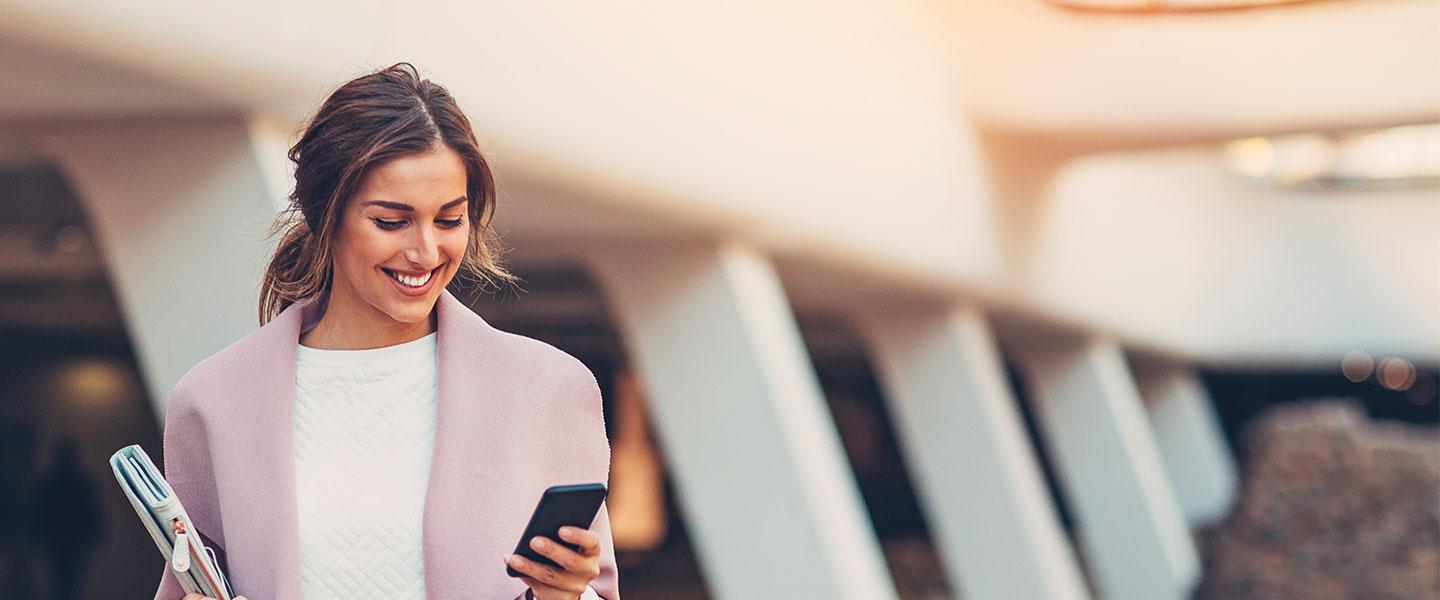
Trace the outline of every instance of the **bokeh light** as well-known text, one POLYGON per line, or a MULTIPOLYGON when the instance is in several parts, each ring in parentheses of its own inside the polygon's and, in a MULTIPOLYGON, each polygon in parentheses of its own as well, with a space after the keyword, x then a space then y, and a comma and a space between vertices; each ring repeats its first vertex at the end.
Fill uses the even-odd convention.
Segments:
POLYGON ((1388 357, 1380 360, 1376 374, 1379 383, 1385 388, 1396 391, 1404 391, 1410 388, 1416 380, 1417 374, 1415 367, 1411 362, 1402 358, 1388 357))
POLYGON ((1353 382, 1359 383, 1367 380, 1372 374, 1374 367, 1373 358, 1366 352, 1357 350, 1346 353, 1342 359, 1342 371, 1346 378, 1353 382))
POLYGON ((1260 137, 1252 137, 1233 142, 1227 145, 1226 150, 1229 161, 1236 170, 1251 177, 1260 178, 1268 175, 1274 167, 1275 159, 1274 147, 1268 139, 1260 137))
POLYGON ((100 359, 78 359, 65 364, 57 370, 55 380, 65 396, 75 407, 82 409, 93 409, 107 407, 118 399, 126 397, 134 391, 126 371, 114 362, 100 359))

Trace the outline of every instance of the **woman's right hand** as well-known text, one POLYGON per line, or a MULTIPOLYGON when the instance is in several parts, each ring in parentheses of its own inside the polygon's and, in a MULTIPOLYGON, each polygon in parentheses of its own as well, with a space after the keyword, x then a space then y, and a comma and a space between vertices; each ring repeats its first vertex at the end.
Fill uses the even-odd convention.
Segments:
MULTIPOLYGON (((188 593, 182 600, 216 600, 216 599, 204 596, 198 593, 188 593)), ((238 596, 233 599, 236 600, 247 600, 242 596, 238 596)))

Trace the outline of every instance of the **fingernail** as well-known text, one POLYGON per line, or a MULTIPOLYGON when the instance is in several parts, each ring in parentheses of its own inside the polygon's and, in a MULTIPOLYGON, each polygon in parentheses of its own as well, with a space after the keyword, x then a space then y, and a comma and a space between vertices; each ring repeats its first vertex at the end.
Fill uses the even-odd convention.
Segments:
POLYGON ((564 526, 559 529, 559 533, 563 536, 568 537, 575 535, 575 530, 568 526, 564 526))
POLYGON ((533 537, 532 540, 532 546, 537 549, 541 549, 545 548, 547 543, 545 539, 541 537, 533 537))
POLYGON ((506 562, 511 566, 517 567, 522 564, 522 559, 517 555, 512 554, 506 558, 506 562))

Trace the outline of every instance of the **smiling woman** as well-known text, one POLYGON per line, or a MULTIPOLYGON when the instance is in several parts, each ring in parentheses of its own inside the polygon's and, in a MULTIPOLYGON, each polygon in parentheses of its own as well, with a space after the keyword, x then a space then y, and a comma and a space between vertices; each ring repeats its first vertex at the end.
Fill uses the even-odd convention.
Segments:
MULTIPOLYGON (((598 384, 582 363, 552 346, 493 328, 445 289, 455 277, 468 274, 490 282, 513 279, 497 264, 488 228, 496 191, 468 120, 446 90, 403 63, 346 82, 325 101, 289 154, 295 165, 295 189, 275 231, 285 231, 262 282, 259 329, 191 368, 171 392, 164 431, 165 473, 197 527, 226 550, 236 592, 270 600, 424 598, 620 599, 607 510, 602 506, 593 519, 524 540, 552 565, 511 554, 540 493, 555 485, 607 482, 610 457, 598 384)), ((167 571, 156 600, 180 600, 179 583, 167 571)))
POLYGON ((432 310, 439 295, 460 267, 471 233, 466 215, 466 167, 457 153, 441 143, 424 153, 393 158, 371 169, 352 200, 343 210, 335 242, 334 270, 326 313, 317 326, 299 340, 305 346, 326 349, 362 349, 383 347, 414 340, 435 330, 432 310))
POLYGON ((380 273, 379 268, 419 277, 441 267, 434 275, 444 275, 427 297, 432 308, 437 294, 456 275, 469 275, 483 282, 509 281, 513 279, 498 263, 496 245, 488 227, 495 208, 495 182, 468 120, 448 92, 438 84, 420 78, 413 65, 402 63, 344 84, 326 100, 288 156, 297 165, 290 206, 274 228, 285 232, 267 270, 260 297, 260 324, 264 324, 295 301, 330 292, 333 285, 354 287, 327 298, 344 302, 350 291, 371 302, 371 309, 351 306, 338 307, 354 316, 373 309, 403 322, 413 323, 414 313, 390 312, 360 271, 380 273), (340 258, 340 245, 353 249, 386 238, 393 256, 375 256, 382 248, 367 249, 366 257, 377 261, 370 265, 355 264, 359 257, 340 258), (362 226, 397 232, 395 238, 372 237, 362 226), (355 269, 339 280, 335 271, 341 267, 355 269), (457 237, 465 242, 458 250, 453 244, 457 237))

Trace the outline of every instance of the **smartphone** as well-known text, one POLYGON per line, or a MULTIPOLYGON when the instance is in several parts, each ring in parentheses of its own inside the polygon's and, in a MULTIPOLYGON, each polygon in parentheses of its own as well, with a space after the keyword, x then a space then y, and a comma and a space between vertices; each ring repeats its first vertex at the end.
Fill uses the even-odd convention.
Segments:
MULTIPOLYGON (((530 519, 514 552, 530 560, 558 568, 558 564, 532 549, 528 543, 533 537, 544 536, 574 551, 579 551, 579 546, 559 539, 558 529, 563 526, 573 526, 588 530, 607 494, 606 486, 599 483, 554 486, 545 490, 530 519)), ((525 575, 507 565, 507 574, 513 577, 525 575)))

